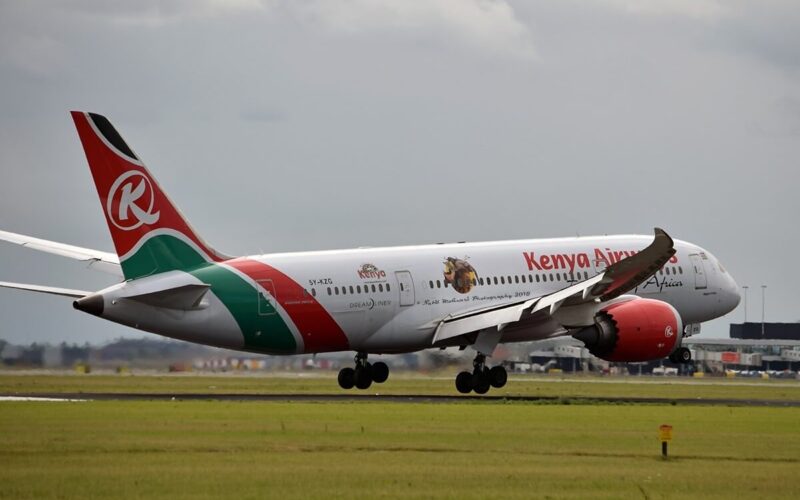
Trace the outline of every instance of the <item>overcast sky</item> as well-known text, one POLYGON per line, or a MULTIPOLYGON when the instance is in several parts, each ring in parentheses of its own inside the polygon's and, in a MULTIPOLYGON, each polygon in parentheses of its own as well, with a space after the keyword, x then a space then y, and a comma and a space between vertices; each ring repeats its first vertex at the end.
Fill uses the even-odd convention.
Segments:
MULTIPOLYGON (((799 177, 800 139, 800 3, 685 0, 670 2, 619 0, 529 2, 474 0, 368 0, 42 1, 0 1, 0 229, 106 250, 113 249, 69 110, 95 111, 107 115, 202 235, 223 252, 235 254, 420 243, 651 232, 654 226, 713 251, 741 284, 750 286, 748 318, 761 319, 760 284, 767 284, 766 312, 768 321, 797 321, 799 177)), ((150 336, 74 311, 68 299, 0 289, 0 337, 13 342, 103 342, 122 336, 150 336)), ((0 243, 0 279, 94 290, 113 283, 109 276, 83 269, 80 263, 0 243)), ((729 322, 744 319, 744 307, 704 327, 704 336, 727 336, 729 322)))

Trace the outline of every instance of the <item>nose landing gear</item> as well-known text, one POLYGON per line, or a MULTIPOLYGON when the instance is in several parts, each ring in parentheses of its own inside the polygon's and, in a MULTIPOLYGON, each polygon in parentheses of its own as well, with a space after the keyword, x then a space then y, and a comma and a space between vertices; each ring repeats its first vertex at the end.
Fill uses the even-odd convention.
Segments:
POLYGON ((455 380, 456 387, 459 392, 463 394, 467 394, 474 390, 478 394, 484 394, 488 392, 491 387, 500 388, 506 384, 507 380, 507 372, 505 368, 499 365, 489 368, 485 365, 486 356, 479 353, 475 358, 473 362, 473 372, 464 371, 459 373, 455 380))
POLYGON ((389 373, 388 365, 383 362, 377 362, 373 364, 368 362, 366 353, 360 352, 355 355, 355 368, 345 367, 340 370, 338 376, 338 382, 341 388, 346 389, 350 389, 354 387, 364 390, 370 387, 372 383, 383 383, 388 379, 389 373))

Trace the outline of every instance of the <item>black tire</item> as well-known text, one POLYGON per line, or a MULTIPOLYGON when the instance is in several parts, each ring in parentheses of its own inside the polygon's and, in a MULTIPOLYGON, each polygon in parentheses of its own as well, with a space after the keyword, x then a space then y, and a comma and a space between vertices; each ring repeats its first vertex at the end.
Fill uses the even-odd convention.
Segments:
POLYGON ((340 370, 338 376, 338 383, 342 389, 352 389, 355 384, 355 372, 353 368, 347 367, 340 370))
POLYGON ((692 358, 691 351, 685 347, 680 347, 676 352, 676 358, 680 363, 687 364, 691 362, 692 358))
POLYGON ((491 386, 497 388, 501 388, 505 386, 507 382, 508 376, 506 369, 502 366, 493 366, 489 371, 489 379, 491 386))
POLYGON ((478 394, 486 394, 489 390, 491 386, 489 378, 488 370, 484 369, 480 371, 476 371, 472 376, 473 390, 478 394))
POLYGON ((387 364, 379 361, 371 365, 371 372, 373 382, 378 383, 384 383, 388 379, 389 373, 389 368, 387 364))
POLYGON ((471 392, 473 387, 472 382, 473 375, 470 373, 465 371, 461 371, 457 376, 455 380, 455 384, 458 391, 463 394, 467 394, 471 392))
POLYGON ((369 388, 372 383, 371 370, 369 365, 364 367, 360 367, 355 370, 355 377, 354 375, 355 386, 359 389, 363 390, 369 388))

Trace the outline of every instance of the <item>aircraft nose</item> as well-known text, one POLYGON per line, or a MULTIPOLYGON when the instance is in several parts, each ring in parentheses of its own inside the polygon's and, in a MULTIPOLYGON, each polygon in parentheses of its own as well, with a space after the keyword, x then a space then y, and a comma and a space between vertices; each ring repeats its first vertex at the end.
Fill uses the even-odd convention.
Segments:
POLYGON ((737 308, 741 301, 741 296, 739 286, 731 275, 727 273, 725 281, 722 287, 723 305, 727 313, 737 308))

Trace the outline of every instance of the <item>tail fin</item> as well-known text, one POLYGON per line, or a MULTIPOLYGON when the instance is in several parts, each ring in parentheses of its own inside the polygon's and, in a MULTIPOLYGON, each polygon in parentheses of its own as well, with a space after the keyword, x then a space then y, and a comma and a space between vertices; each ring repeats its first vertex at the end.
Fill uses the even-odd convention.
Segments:
POLYGON ((105 117, 94 113, 72 111, 72 116, 82 143, 125 278, 132 279, 177 269, 189 269, 211 262, 225 260, 230 258, 215 251, 199 237, 161 188, 144 165, 105 117))

